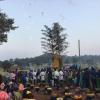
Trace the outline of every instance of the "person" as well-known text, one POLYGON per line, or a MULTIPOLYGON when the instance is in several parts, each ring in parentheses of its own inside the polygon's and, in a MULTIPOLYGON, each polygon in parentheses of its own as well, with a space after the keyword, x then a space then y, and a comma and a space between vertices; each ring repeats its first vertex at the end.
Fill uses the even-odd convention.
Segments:
POLYGON ((35 69, 33 72, 33 83, 35 86, 36 82, 36 75, 37 73, 35 69))
POLYGON ((50 87, 51 85, 52 87, 52 70, 49 68, 48 67, 47 74, 47 81, 50 87))
POLYGON ((10 80, 10 74, 8 70, 7 73, 5 75, 5 80, 6 78, 5 82, 8 83, 10 80))
POLYGON ((10 75, 10 79, 14 82, 15 82, 16 75, 13 70, 10 75))
POLYGON ((2 75, 0 73, 0 85, 2 83, 3 79, 2 80, 2 75))
POLYGON ((3 90, 5 87, 5 85, 3 81, 0 85, 0 89, 3 90))
POLYGON ((83 80, 83 88, 90 88, 90 72, 88 68, 86 68, 85 70, 84 68, 83 80))
POLYGON ((46 72, 42 69, 40 74, 41 80, 42 85, 44 83, 45 83, 46 72))
POLYGON ((10 98, 8 94, 5 90, 5 84, 2 82, 0 85, 0 100, 9 100, 10 98))
POLYGON ((23 72, 21 78, 23 85, 26 86, 27 82, 27 80, 25 72, 23 72))
POLYGON ((92 67, 90 73, 92 86, 92 88, 94 91, 96 87, 97 89, 96 77, 97 74, 95 69, 92 67))
POLYGON ((30 70, 29 75, 29 79, 30 83, 32 83, 33 77, 33 70, 30 70))
POLYGON ((59 86, 59 71, 56 69, 54 72, 54 85, 58 90, 59 86))
POLYGON ((25 89, 23 84, 21 83, 20 83, 18 88, 20 92, 23 92, 24 90, 25 89))
POLYGON ((38 69, 36 75, 37 83, 40 83, 40 69, 38 69))
POLYGON ((100 88, 100 70, 98 70, 97 73, 96 77, 97 75, 97 88, 100 88))
POLYGON ((64 74, 62 70, 59 71, 59 76, 60 86, 63 86, 64 78, 64 74))
POLYGON ((80 80, 79 85, 82 89, 83 87, 83 78, 84 70, 81 70, 80 75, 80 80))
POLYGON ((6 91, 2 91, 4 90, 0 91, 0 100, 9 100, 9 96, 6 91))
POLYGON ((80 70, 78 70, 76 75, 77 79, 76 85, 78 88, 80 81, 80 70))
POLYGON ((20 91, 19 92, 18 87, 15 87, 14 90, 14 100, 22 100, 22 95, 20 91))
POLYGON ((7 93, 9 94, 9 98, 12 99, 13 97, 14 84, 14 83, 11 79, 7 85, 6 84, 7 93))

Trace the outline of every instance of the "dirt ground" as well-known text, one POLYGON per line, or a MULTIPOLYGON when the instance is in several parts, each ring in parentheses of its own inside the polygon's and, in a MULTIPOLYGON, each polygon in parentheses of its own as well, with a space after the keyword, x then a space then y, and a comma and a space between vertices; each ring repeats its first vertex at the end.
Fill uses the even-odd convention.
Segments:
MULTIPOLYGON (((50 100, 51 96, 50 94, 45 94, 45 91, 41 91, 41 90, 37 93, 38 92, 34 92, 34 99, 39 100, 50 100)), ((61 90, 53 90, 53 93, 57 93, 59 97, 64 97, 63 90, 64 89, 59 89, 61 90)), ((94 99, 92 100, 100 100, 100 94, 96 94, 94 99)), ((82 100, 86 100, 86 95, 84 91, 82 94, 82 100)), ((74 91, 73 89, 72 91, 74 91)))

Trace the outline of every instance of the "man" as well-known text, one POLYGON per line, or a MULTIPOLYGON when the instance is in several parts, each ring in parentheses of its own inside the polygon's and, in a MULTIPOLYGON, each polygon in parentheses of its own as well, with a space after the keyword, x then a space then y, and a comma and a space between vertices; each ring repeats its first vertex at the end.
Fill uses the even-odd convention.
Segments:
POLYGON ((57 69, 54 71, 54 85, 58 90, 59 86, 59 73, 57 69))
POLYGON ((50 87, 51 85, 52 87, 52 72, 51 68, 48 68, 47 73, 47 81, 50 87))
POLYGON ((42 69, 40 73, 41 81, 42 84, 45 83, 46 72, 42 69))
POLYGON ((11 71, 10 78, 14 83, 15 81, 16 74, 13 72, 12 73, 11 71))
POLYGON ((97 74, 97 73, 95 69, 95 68, 92 67, 90 73, 90 77, 92 85, 92 89, 96 90, 94 89, 97 88, 96 78, 97 74))
POLYGON ((60 86, 63 86, 64 76, 64 74, 62 70, 59 71, 59 76, 60 86))
POLYGON ((35 69, 33 72, 33 83, 35 86, 36 82, 36 75, 37 73, 35 69))
POLYGON ((30 70, 29 75, 29 82, 32 83, 33 77, 33 70, 30 70))

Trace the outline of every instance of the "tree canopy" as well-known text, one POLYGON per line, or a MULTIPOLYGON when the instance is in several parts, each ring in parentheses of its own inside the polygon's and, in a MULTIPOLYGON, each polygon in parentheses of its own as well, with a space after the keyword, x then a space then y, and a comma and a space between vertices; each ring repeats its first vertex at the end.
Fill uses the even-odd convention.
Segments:
POLYGON ((42 39, 41 44, 43 48, 45 53, 58 54, 59 54, 59 55, 65 51, 68 46, 68 42, 66 41, 67 37, 67 34, 61 33, 65 30, 64 29, 61 25, 58 24, 60 23, 53 23, 53 26, 51 28, 46 25, 44 25, 45 30, 42 30, 42 33, 44 37, 42 37, 42 39))
POLYGON ((9 30, 14 30, 18 27, 14 26, 14 19, 13 18, 9 18, 6 14, 0 11, 0 44, 4 43, 2 42, 7 42, 7 33, 11 31, 9 30))

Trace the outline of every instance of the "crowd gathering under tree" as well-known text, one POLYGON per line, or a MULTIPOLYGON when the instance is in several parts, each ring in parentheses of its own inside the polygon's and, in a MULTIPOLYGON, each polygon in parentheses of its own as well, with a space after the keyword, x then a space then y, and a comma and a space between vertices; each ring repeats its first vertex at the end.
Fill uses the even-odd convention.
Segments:
MULTIPOLYGON (((0 95, 0 100, 24 100, 24 98, 34 99, 34 91, 39 91, 39 89, 41 86, 46 87, 46 86, 50 89, 54 89, 58 90, 62 88, 63 89, 65 89, 65 87, 70 88, 68 87, 73 87, 75 90, 78 86, 79 87, 82 89, 90 89, 91 91, 95 91, 98 86, 97 81, 100 77, 100 70, 97 70, 93 67, 83 69, 76 67, 68 67, 70 68, 64 67, 60 69, 54 69, 50 67, 46 67, 48 68, 36 69, 32 69, 28 71, 19 71, 17 70, 9 72, 3 77, 4 76, 0 76, 0 95), (2 99, 3 97, 4 96, 5 99, 2 99), (3 96, 1 96, 2 94, 3 96)), ((52 99, 51 97, 51 100, 55 100, 57 99, 52 99)), ((68 99, 63 99, 66 100, 68 99)), ((74 100, 73 98, 72 100, 74 100)))

